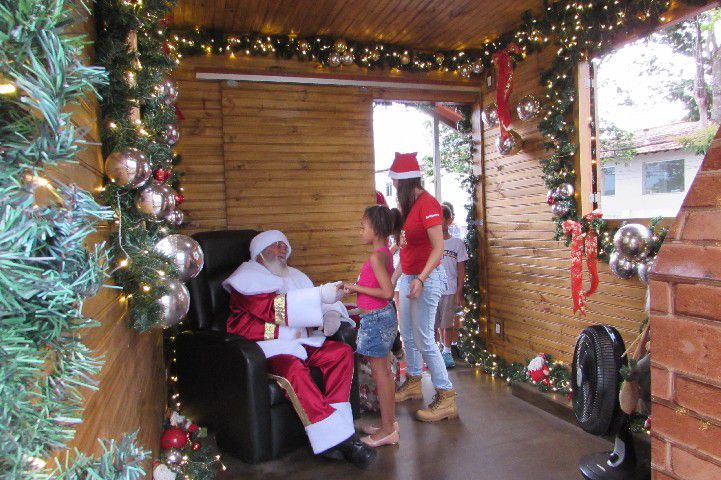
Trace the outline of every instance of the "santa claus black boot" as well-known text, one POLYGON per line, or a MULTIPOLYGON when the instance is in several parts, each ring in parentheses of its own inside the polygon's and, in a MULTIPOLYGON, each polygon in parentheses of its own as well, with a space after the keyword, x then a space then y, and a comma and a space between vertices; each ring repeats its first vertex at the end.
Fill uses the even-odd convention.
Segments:
POLYGON ((361 441, 355 433, 352 436, 334 447, 322 453, 322 455, 328 458, 337 458, 340 456, 347 461, 360 468, 367 468, 375 459, 377 454, 375 450, 361 441))

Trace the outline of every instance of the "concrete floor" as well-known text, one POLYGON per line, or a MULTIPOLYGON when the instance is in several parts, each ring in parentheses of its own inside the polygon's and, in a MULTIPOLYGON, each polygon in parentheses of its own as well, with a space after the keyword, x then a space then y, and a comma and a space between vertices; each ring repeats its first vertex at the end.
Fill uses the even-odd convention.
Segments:
MULTIPOLYGON (((579 457, 584 454, 611 449, 611 444, 549 414, 513 396, 505 383, 467 367, 458 367, 451 371, 451 378, 457 390, 460 419, 432 424, 419 423, 412 418, 413 412, 422 405, 420 401, 411 401, 400 404, 397 412, 401 433, 401 443, 397 446, 388 446, 378 449, 378 457, 368 470, 363 471, 344 463, 313 456, 310 449, 301 449, 275 461, 251 466, 225 455, 222 460, 228 468, 222 478, 244 480, 308 480, 312 479, 333 480, 347 479, 444 480, 560 480, 582 479, 577 466, 579 457)), ((426 403, 434 393, 429 378, 425 373, 423 382, 426 403)), ((370 416, 360 421, 373 420, 370 416)))

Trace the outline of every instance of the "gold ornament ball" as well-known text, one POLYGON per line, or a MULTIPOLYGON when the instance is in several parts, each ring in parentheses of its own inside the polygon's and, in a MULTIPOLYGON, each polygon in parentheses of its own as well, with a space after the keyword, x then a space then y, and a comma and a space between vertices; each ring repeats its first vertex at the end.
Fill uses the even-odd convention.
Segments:
POLYGON ((407 53, 403 53, 400 57, 400 61, 402 65, 408 65, 411 61, 411 56, 407 53))
POLYGON ((376 50, 371 53, 370 57, 372 61, 376 62, 380 60, 381 56, 380 52, 377 50, 376 50))
POLYGON ((310 51, 310 44, 305 40, 300 40, 298 43, 298 49, 301 53, 305 55, 306 54, 310 51))
POLYGON ((445 59, 445 56, 441 53, 436 53, 434 57, 434 59, 437 65, 442 65, 445 59))
POLYGON ((343 54, 348 50, 348 46, 346 42, 342 39, 338 39, 335 43, 334 45, 334 49, 337 53, 342 54, 343 54))

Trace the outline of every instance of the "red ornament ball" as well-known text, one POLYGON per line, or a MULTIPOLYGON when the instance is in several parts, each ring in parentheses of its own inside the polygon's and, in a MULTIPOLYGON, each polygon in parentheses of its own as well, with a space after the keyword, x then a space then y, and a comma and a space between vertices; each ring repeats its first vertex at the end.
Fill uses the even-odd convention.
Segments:
POLYGON ((156 180, 160 182, 164 182, 169 178, 171 174, 170 171, 166 170, 162 168, 158 168, 153 174, 155 179, 156 180))
POLYGON ((175 196, 175 201, 176 205, 179 205, 183 203, 184 201, 184 197, 182 194, 176 193, 175 196))
POLYGON ((199 427, 195 424, 190 424, 187 428, 188 432, 191 434, 192 434, 199 430, 199 427))
POLYGON ((191 449, 194 451, 196 451, 200 450, 201 446, 200 442, 193 442, 191 445, 191 449))
POLYGON ((172 448, 176 448, 179 449, 183 447, 188 443, 188 439, 187 435, 181 428, 177 427, 171 427, 165 430, 161 438, 161 448, 164 450, 172 448))

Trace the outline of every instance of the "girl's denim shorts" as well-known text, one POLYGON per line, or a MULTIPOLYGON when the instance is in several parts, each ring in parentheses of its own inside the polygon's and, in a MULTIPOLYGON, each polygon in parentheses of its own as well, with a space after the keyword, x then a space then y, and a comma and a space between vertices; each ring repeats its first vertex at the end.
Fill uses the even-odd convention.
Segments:
POLYGON ((397 315, 393 304, 389 302, 387 306, 381 309, 361 315, 360 327, 357 338, 357 353, 370 357, 384 357, 388 355, 391 350, 394 341, 397 335, 398 328, 397 315))

